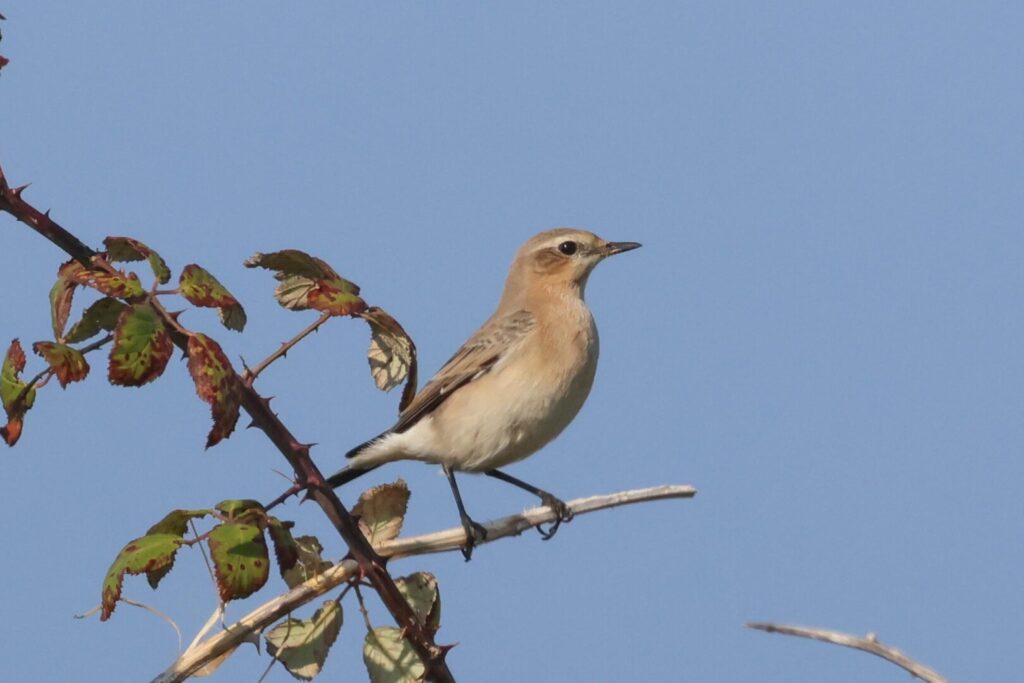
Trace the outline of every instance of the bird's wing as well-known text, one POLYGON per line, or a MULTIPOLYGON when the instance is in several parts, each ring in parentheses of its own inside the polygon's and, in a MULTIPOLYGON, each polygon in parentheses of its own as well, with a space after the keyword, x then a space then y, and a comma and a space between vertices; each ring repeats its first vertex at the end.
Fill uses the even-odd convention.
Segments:
POLYGON ((490 320, 473 335, 442 367, 414 398, 400 415, 398 421, 390 431, 401 434, 434 410, 459 388, 486 374, 503 357, 537 324, 533 315, 524 309, 514 313, 490 320))

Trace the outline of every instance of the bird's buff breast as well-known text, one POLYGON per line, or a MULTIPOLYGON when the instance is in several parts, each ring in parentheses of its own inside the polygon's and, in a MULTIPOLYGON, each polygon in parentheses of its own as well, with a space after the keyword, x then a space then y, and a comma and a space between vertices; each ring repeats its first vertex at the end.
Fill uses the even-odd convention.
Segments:
POLYGON ((540 336, 539 343, 522 345, 528 352, 513 354, 489 373, 474 382, 474 391, 456 392, 425 426, 432 432, 433 450, 441 462, 450 462, 463 471, 484 471, 505 466, 529 456, 558 436, 579 412, 592 387, 598 359, 598 336, 589 311, 584 311, 587 317, 584 325, 562 325, 534 330, 540 336))

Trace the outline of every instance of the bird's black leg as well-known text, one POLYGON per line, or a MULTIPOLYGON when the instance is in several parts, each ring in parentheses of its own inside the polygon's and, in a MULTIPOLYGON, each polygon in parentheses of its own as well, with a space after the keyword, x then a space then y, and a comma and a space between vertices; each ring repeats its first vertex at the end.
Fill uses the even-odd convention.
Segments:
POLYGON ((538 496, 544 505, 552 509, 556 514, 556 519, 549 529, 545 530, 540 524, 536 527, 545 541, 553 537, 563 522, 569 523, 574 517, 572 510, 561 500, 552 494, 509 475, 499 470, 486 471, 487 475, 513 485, 538 496))
POLYGON ((471 519, 466 512, 455 478, 454 472, 448 465, 443 465, 443 469, 448 479, 459 511, 460 519, 466 534, 466 543, 462 550, 465 560, 468 562, 471 558, 473 550, 476 544, 485 540, 488 535, 485 528, 471 519))

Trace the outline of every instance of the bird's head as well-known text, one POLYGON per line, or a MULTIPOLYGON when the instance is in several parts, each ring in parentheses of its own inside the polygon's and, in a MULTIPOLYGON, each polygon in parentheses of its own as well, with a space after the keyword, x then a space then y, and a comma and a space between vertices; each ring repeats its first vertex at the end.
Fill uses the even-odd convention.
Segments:
POLYGON ((510 288, 532 289, 539 285, 548 288, 571 287, 579 290, 581 296, 589 275, 596 265, 607 257, 641 247, 637 242, 610 242, 588 231, 574 228, 559 228, 540 233, 531 238, 519 249, 510 270, 506 293, 511 293, 510 288))

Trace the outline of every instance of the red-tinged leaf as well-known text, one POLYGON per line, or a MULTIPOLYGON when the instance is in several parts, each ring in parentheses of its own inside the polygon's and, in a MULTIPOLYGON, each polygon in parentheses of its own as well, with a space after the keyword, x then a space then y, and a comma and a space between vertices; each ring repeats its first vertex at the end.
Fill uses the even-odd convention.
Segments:
POLYGON ((352 515, 358 517, 360 529, 370 544, 376 549, 384 543, 397 537, 401 529, 407 509, 410 492, 405 482, 400 479, 391 484, 383 484, 363 492, 352 510, 352 515))
POLYGON ((61 340, 70 312, 75 289, 78 285, 69 277, 68 273, 73 264, 80 270, 82 265, 73 260, 59 267, 57 279, 50 291, 49 296, 51 307, 51 316, 54 338, 61 340))
POLYGON ((284 577, 285 573, 295 567, 299 557, 299 548, 290 530, 291 523, 286 523, 270 515, 267 519, 267 528, 274 547, 280 573, 284 577))
POLYGON ((14 446, 20 437, 22 431, 24 414, 34 405, 36 389, 20 379, 20 373, 25 369, 26 357, 18 339, 13 339, 6 353, 0 372, 0 398, 7 416, 7 424, 0 428, 0 434, 8 446, 14 446))
POLYGON ((144 291, 138 277, 135 273, 126 273, 119 271, 112 273, 102 270, 87 269, 76 261, 71 261, 62 266, 62 270, 69 279, 76 284, 93 288, 108 296, 125 299, 142 296, 144 291))
MULTIPOLYGON (((174 534, 158 533, 144 536, 132 541, 123 548, 113 562, 103 582, 102 597, 101 621, 107 620, 112 614, 121 595, 124 573, 135 575, 142 573, 157 574, 160 578, 167 573, 173 564, 176 552, 183 543, 182 537, 174 534)), ((155 582, 151 579, 151 586, 160 581, 158 577, 155 582)))
POLYGON ((189 371, 195 383, 197 393, 201 399, 210 404, 214 425, 208 436, 206 447, 214 446, 232 433, 239 418, 240 392, 235 373, 228 359, 221 348, 215 341, 200 333, 190 335, 187 348, 189 371))
POLYGON ((146 259, 159 283, 164 284, 170 280, 171 273, 165 262, 159 254, 144 244, 132 238, 124 237, 108 237, 103 240, 107 250, 107 259, 112 262, 132 262, 146 259))
POLYGON ((53 371, 63 389, 70 383, 83 380, 88 374, 90 367, 83 354, 76 349, 59 343, 41 341, 33 344, 33 351, 45 360, 53 371))
POLYGON ((238 331, 242 331, 247 321, 246 315, 242 306, 232 294, 210 273, 196 264, 190 264, 183 269, 179 281, 179 293, 195 306, 211 308, 218 308, 221 322, 227 328, 238 331))
POLYGON ((315 309, 338 316, 358 314, 366 309, 366 303, 359 295, 360 290, 357 285, 339 276, 333 268, 322 260, 298 250, 285 250, 271 253, 257 253, 245 262, 246 267, 259 267, 275 271, 275 277, 280 283, 275 291, 275 297, 283 307, 293 310, 315 309))
POLYGON ((208 540, 220 597, 223 602, 247 597, 262 587, 267 581, 269 574, 269 558, 266 543, 261 528, 254 524, 225 523, 217 526, 209 534, 208 540))
POLYGON ((120 316, 115 330, 113 346, 111 350, 108 377, 112 384, 126 386, 141 386, 154 380, 162 374, 171 355, 173 347, 170 335, 154 309, 147 304, 134 304, 125 309, 120 316))
POLYGON ((121 314, 128 305, 109 297, 104 297, 91 304, 83 313, 82 318, 70 328, 64 340, 67 343, 78 343, 86 340, 98 334, 100 330, 113 331, 116 327, 121 314))
POLYGON ((368 359, 372 376, 377 387, 384 391, 389 391, 408 379, 399 404, 399 412, 403 411, 415 394, 418 382, 417 373, 417 354, 415 344, 399 323, 381 308, 375 306, 369 308, 359 315, 371 326, 371 341, 368 353, 368 359))

